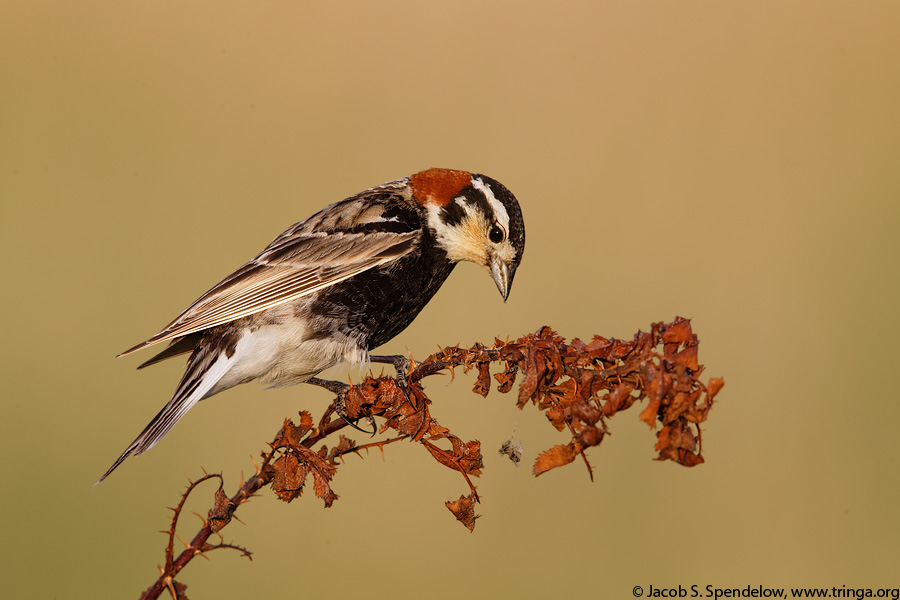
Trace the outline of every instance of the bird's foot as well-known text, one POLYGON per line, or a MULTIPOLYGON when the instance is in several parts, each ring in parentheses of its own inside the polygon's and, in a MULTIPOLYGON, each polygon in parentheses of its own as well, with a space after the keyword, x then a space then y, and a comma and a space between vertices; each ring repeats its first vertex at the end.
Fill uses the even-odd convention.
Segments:
POLYGON ((363 429, 356 424, 355 420, 350 418, 346 411, 345 398, 346 394, 352 386, 338 381, 322 379, 317 377, 312 377, 306 382, 324 388, 337 395, 337 399, 335 403, 335 412, 342 420, 355 429, 368 435, 374 436, 378 431, 371 416, 366 417, 372 426, 372 430, 370 431, 363 429))
POLYGON ((383 356, 370 356, 370 362, 393 365, 397 374, 397 382, 402 391, 407 402, 413 409, 418 409, 413 402, 409 393, 409 384, 407 378, 413 363, 408 357, 400 355, 385 355, 383 356))

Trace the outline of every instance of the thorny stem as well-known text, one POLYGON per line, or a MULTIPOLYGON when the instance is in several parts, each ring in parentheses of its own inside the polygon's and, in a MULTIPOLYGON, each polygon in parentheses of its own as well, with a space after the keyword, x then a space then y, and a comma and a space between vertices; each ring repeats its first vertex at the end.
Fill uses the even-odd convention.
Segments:
POLYGON ((360 450, 367 450, 371 448, 376 447, 380 449, 382 453, 382 459, 384 456, 383 447, 392 443, 406 439, 408 436, 403 435, 396 437, 355 446, 347 450, 336 453, 335 458, 339 458, 351 453, 358 454, 360 450))
POLYGON ((180 500, 176 508, 172 509, 173 513, 172 522, 168 534, 169 538, 166 551, 166 563, 165 572, 172 572, 173 568, 173 560, 175 533, 177 523, 182 511, 187 498, 196 487, 203 482, 213 478, 218 478, 220 482, 220 487, 225 484, 223 478, 218 474, 208 474, 199 479, 190 483, 187 489, 180 500))
MULTIPOLYGON (((218 478, 224 485, 224 481, 220 474, 209 474, 191 483, 175 509, 169 533, 169 540, 166 551, 166 565, 156 582, 142 594, 141 600, 157 599, 165 589, 173 590, 173 581, 175 576, 195 557, 217 547, 233 547, 245 552, 243 548, 226 544, 217 545, 213 548, 207 547, 207 543, 214 531, 208 519, 183 551, 175 559, 173 550, 176 524, 188 496, 201 483, 212 478, 218 478)), ((237 507, 247 501, 271 481, 271 475, 265 469, 278 451, 274 449, 263 455, 263 461, 254 476, 248 479, 230 499, 237 507)), ((308 448, 329 435, 348 425, 339 418, 321 425, 317 434, 311 435, 300 444, 308 448)))
MULTIPOLYGON (((186 548, 173 560, 173 543, 175 535, 175 527, 182 508, 189 494, 195 489, 197 484, 211 478, 217 478, 222 479, 220 474, 210 474, 190 484, 176 510, 169 533, 169 542, 166 553, 166 566, 154 584, 141 595, 141 600, 158 598, 166 588, 171 592, 176 589, 173 583, 174 577, 196 556, 201 555, 214 548, 207 547, 207 541, 213 533, 209 520, 205 520, 204 524, 186 548)), ((249 499, 254 493, 267 484, 269 480, 259 473, 247 481, 230 500, 238 506, 249 499)), ((244 549, 226 544, 220 547, 233 547, 247 553, 244 549)), ((265 465, 272 456, 268 456, 264 462, 265 465)))

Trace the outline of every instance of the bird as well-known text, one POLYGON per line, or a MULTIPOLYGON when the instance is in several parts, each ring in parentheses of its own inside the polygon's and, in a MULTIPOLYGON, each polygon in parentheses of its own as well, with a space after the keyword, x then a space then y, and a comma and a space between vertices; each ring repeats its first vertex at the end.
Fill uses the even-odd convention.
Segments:
POLYGON ((278 235, 262 252, 207 291, 160 332, 118 355, 125 356, 158 343, 169 342, 165 349, 140 365, 140 369, 189 352, 185 371, 171 398, 97 482, 105 480, 129 455, 140 455, 154 446, 199 401, 240 384, 258 380, 272 387, 321 382, 315 375, 341 362, 360 363, 380 362, 394 364, 400 376, 405 357, 371 355, 370 351, 392 339, 412 323, 461 260, 475 263, 488 269, 503 299, 507 300, 525 248, 525 224, 517 198, 502 184, 485 175, 444 168, 431 168, 369 189, 328 206, 278 235))

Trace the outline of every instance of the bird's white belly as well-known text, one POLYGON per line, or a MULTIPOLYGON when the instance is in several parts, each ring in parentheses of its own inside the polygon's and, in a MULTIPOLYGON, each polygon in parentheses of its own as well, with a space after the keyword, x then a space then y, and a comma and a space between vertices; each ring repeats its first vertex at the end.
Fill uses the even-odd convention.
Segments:
POLYGON ((302 320, 289 320, 283 323, 262 325, 255 329, 246 331, 236 344, 234 354, 226 359, 230 363, 227 371, 207 396, 214 394, 239 384, 257 379, 272 386, 285 386, 304 382, 324 370, 342 361, 367 363, 369 354, 354 340, 338 335, 327 338, 312 339, 302 320))

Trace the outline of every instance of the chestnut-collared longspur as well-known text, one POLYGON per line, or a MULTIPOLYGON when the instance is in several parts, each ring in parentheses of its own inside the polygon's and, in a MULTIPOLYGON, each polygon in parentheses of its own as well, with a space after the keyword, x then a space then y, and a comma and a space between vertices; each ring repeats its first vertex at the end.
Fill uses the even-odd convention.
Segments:
POLYGON ((467 260, 488 268, 504 300, 508 295, 525 246, 524 222, 518 202, 508 189, 490 177, 456 170, 434 168, 378 186, 331 205, 283 232, 260 254, 209 290, 159 333, 119 355, 125 355, 166 340, 170 345, 138 368, 190 352, 184 374, 171 399, 98 481, 102 481, 131 454, 138 455, 153 447, 197 402, 232 387, 256 379, 276 387, 304 382, 341 361, 365 363, 371 360, 400 357, 370 357, 369 351, 395 337, 409 325, 438 290, 459 261, 467 260))

